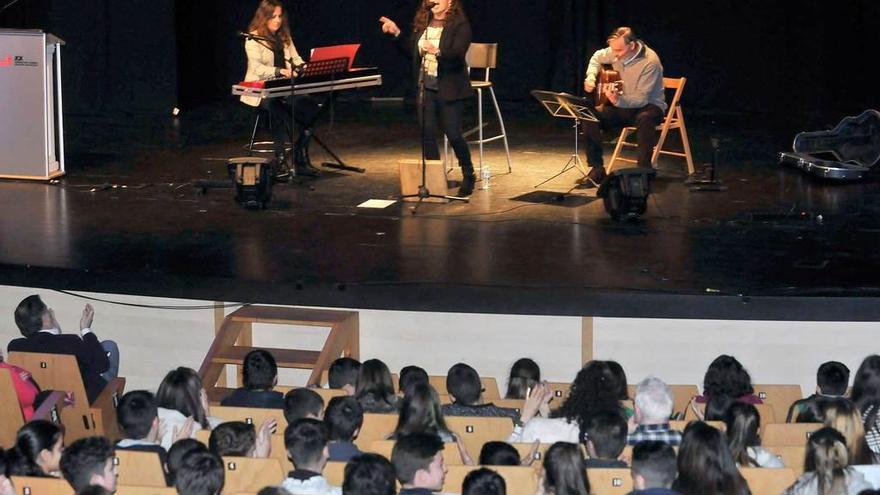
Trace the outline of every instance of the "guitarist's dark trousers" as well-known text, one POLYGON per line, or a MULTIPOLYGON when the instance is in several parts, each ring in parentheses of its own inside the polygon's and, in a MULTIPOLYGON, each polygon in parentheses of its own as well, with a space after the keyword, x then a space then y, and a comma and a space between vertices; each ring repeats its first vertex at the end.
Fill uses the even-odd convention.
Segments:
POLYGON ((638 147, 638 167, 651 168, 651 157, 658 138, 655 128, 663 120, 663 111, 657 106, 650 104, 640 108, 621 108, 608 104, 596 107, 596 114, 599 119, 599 123, 587 121, 583 121, 583 133, 586 138, 586 152, 588 164, 594 168, 603 166, 602 131, 630 126, 637 128, 636 135, 638 147))

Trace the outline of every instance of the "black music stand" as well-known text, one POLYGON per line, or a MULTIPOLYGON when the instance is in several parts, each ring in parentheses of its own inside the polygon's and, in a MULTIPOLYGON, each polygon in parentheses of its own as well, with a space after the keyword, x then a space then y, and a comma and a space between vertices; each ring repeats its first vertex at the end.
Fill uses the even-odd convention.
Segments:
MULTIPOLYGON (((339 57, 341 58, 326 59, 308 63, 303 73, 299 76, 298 80, 307 83, 309 79, 328 79, 335 82, 337 76, 347 73, 351 60, 347 57, 339 57)), ((317 144, 335 160, 335 162, 322 162, 322 167, 332 168, 360 173, 364 173, 366 169, 345 164, 315 133, 312 126, 321 117, 328 107, 327 103, 333 95, 332 88, 326 100, 318 112, 310 122, 299 121, 307 138, 314 139, 317 144)), ((293 99, 294 86, 291 90, 293 99)))
POLYGON ((584 168, 579 155, 578 141, 579 125, 581 121, 599 122, 588 99, 562 92, 555 92, 540 90, 534 90, 529 93, 554 117, 573 120, 574 145, 572 154, 559 172, 534 186, 536 188, 572 169, 576 169, 581 172, 584 177, 588 176, 588 171, 584 168))

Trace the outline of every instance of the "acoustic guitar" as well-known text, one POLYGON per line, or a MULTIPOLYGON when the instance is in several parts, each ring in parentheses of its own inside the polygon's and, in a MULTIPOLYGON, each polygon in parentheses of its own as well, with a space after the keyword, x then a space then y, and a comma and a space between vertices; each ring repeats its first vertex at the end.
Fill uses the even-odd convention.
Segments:
POLYGON ((597 75, 596 82, 596 86, 594 90, 594 96, 595 106, 605 105, 609 101, 605 93, 605 88, 612 88, 618 94, 623 94, 623 83, 619 71, 613 69, 610 64, 602 64, 597 75))

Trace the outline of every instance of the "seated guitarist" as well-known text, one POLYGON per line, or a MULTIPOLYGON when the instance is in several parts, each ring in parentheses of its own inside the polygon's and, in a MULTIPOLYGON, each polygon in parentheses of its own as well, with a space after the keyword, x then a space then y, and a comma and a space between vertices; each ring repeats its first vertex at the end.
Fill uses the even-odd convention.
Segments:
POLYGON ((595 52, 589 62, 584 83, 585 92, 590 93, 597 89, 597 78, 602 64, 610 64, 621 76, 622 88, 612 85, 599 89, 607 99, 607 103, 596 107, 599 122, 584 122, 587 161, 591 168, 588 176, 581 181, 592 187, 598 186, 606 177, 602 154, 602 130, 626 126, 637 127, 638 166, 650 168, 653 149, 657 141, 656 127, 661 121, 667 108, 665 100, 663 80, 663 67, 657 54, 642 41, 637 39, 630 27, 618 27, 607 38, 608 47, 595 52))

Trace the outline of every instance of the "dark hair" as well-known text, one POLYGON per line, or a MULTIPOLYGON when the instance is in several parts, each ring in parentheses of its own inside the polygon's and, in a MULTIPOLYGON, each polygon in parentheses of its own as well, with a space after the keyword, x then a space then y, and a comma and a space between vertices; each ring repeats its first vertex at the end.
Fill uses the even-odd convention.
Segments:
POLYGON ((408 484, 413 482, 416 472, 420 470, 427 470, 437 453, 443 450, 443 443, 437 435, 423 433, 414 433, 398 437, 393 447, 391 459, 398 479, 402 484, 408 484))
POLYGON ((507 399, 525 399, 528 390, 535 387, 541 381, 540 369, 536 362, 529 358, 521 358, 516 361, 511 368, 508 381, 507 390, 505 397, 507 399))
POLYGON ((409 365, 402 368, 399 373, 399 389, 404 396, 408 395, 411 391, 413 387, 419 384, 429 384, 429 378, 427 372, 421 367, 409 365))
POLYGON ((841 396, 845 394, 849 383, 850 371, 848 367, 842 363, 837 361, 829 361, 820 365, 817 371, 816 381, 821 393, 827 395, 841 396))
POLYGON ((617 362, 612 360, 606 361, 606 362, 617 379, 618 393, 618 400, 630 400, 628 389, 627 378, 623 367, 617 362))
POLYGON ((291 495, 290 492, 281 486, 267 486, 260 489, 257 493, 257 495, 291 495))
POLYGON ((324 420, 327 426, 329 440, 334 441, 353 441, 356 432, 363 426, 364 413, 363 409, 356 399, 352 397, 344 396, 346 397, 334 397, 330 399, 325 412, 324 420))
POLYGON ((584 440, 591 441, 597 457, 603 459, 617 459, 626 446, 628 430, 627 421, 623 414, 613 411, 600 411, 593 415, 587 420, 584 440))
POLYGON ((208 452, 207 447, 201 442, 195 439, 189 438, 184 438, 172 444, 168 451, 167 460, 169 484, 174 485, 176 479, 176 475, 182 463, 183 458, 191 452, 208 452))
POLYGON ((350 385, 356 388, 361 363, 353 358, 345 357, 334 360, 331 364, 328 371, 328 386, 332 389, 340 389, 346 385, 350 385))
POLYGON ((678 454, 678 476, 672 488, 684 495, 704 495, 710 493, 718 495, 745 495, 750 493, 747 483, 740 473, 721 432, 715 428, 701 421, 690 422, 684 431, 678 454))
POLYGON ((315 463, 320 461, 324 450, 328 443, 327 426, 321 421, 309 418, 303 418, 287 426, 284 433, 284 443, 289 456, 296 468, 301 468, 306 465, 315 463))
POLYGON ((583 453, 579 445, 565 442, 556 442, 546 451, 543 464, 544 470, 544 486, 546 491, 555 495, 588 495, 590 491, 590 484, 586 474, 587 470, 583 453))
POLYGON ((394 468, 389 460, 379 454, 365 453, 352 458, 346 465, 344 471, 344 479, 342 487, 342 495, 392 495, 396 493, 395 473, 394 468))
POLYGON ((251 390, 268 390, 273 388, 276 382, 277 374, 277 365, 273 356, 268 352, 262 349, 256 349, 248 353, 245 357, 243 363, 243 380, 244 388, 251 390))
POLYGON ((324 400, 318 393, 308 388, 297 388, 289 391, 285 394, 284 403, 284 415, 287 422, 291 424, 300 419, 308 417, 310 415, 320 417, 324 407, 324 400))
POLYGON ((356 392, 357 399, 361 402, 372 399, 377 402, 383 402, 392 407, 396 400, 395 393, 390 371, 385 363, 377 359, 370 359, 362 363, 359 371, 356 392))
POLYGON ((804 468, 805 472, 811 472, 815 474, 817 482, 817 495, 830 495, 842 493, 847 493, 845 477, 845 471, 850 464, 844 436, 834 428, 824 427, 813 433, 807 441, 804 468))
POLYGON ((284 45, 292 43, 291 33, 288 19, 287 10, 281 0, 261 0, 261 1, 249 25, 249 32, 255 32, 260 36, 265 38, 272 39, 273 37, 269 31, 267 25, 273 14, 276 7, 281 7, 282 11, 282 24, 277 34, 284 45))
POLYGON ((506 481, 496 472, 486 468, 479 468, 468 473, 463 481, 462 488, 462 495, 506 495, 506 481))
POLYGON ((757 461, 749 455, 748 448, 759 445, 760 416, 757 410, 753 405, 740 402, 734 402, 728 407, 723 420, 725 424, 725 432, 729 448, 734 461, 743 467, 760 467, 757 461))
POLYGON ((47 311, 47 307, 43 302, 38 295, 31 295, 22 300, 15 309, 14 314, 15 321, 21 333, 24 337, 28 337, 42 329, 42 316, 47 311))
POLYGON ((393 433, 392 438, 418 433, 438 434, 439 432, 448 430, 443 415, 438 395, 433 387, 428 384, 419 384, 414 387, 409 394, 404 397, 400 410, 398 422, 393 433))
POLYGON ((875 426, 880 408, 880 355, 873 354, 866 357, 859 367, 854 378, 851 398, 860 411, 867 414, 864 420, 864 426, 866 430, 871 430, 875 426))
POLYGON ((753 393, 750 375, 740 362, 730 355, 720 355, 710 364, 704 376, 703 395, 709 397, 720 395, 724 395, 735 399, 753 393))
POLYGON ((120 400, 117 409, 117 419, 119 427, 126 438, 133 439, 142 439, 148 436, 155 420, 158 416, 156 400, 154 396, 151 392, 144 390, 134 390, 124 394, 120 400))
POLYGON ((632 460, 632 474, 643 476, 647 488, 670 488, 677 475, 676 454, 672 446, 662 441, 643 441, 636 444, 633 449, 632 460))
POLYGON ((479 375, 475 369, 468 365, 463 363, 457 363, 450 368, 447 373, 446 382, 447 389, 449 393, 455 400, 455 402, 464 405, 475 405, 479 402, 482 391, 482 387, 479 375))
POLYGON ((571 386, 569 394, 559 409, 552 414, 557 417, 563 417, 579 425, 582 439, 585 430, 586 422, 590 415, 602 410, 622 411, 619 399, 619 389, 618 378, 606 361, 594 361, 589 362, 580 370, 571 386))
POLYGON ((175 485, 178 492, 183 495, 214 495, 220 493, 225 483, 225 474, 223 461, 217 454, 207 451, 194 450, 184 455, 176 474, 175 485))
POLYGON ((256 443, 256 434, 254 425, 246 423, 242 421, 230 421, 218 425, 210 433, 208 446, 209 450, 220 456, 237 456, 242 457, 250 455, 255 447, 256 443))
POLYGON ((108 460, 112 459, 115 454, 114 447, 106 437, 93 436, 80 439, 74 442, 65 449, 61 457, 60 466, 64 478, 76 490, 81 490, 89 485, 93 475, 103 475, 108 460))
MULTIPOLYGON (((429 9, 426 8, 430 0, 422 0, 419 7, 416 12, 413 22, 413 32, 418 33, 423 32, 427 27, 429 20, 429 9)), ((449 10, 446 15, 446 22, 452 21, 458 18, 466 19, 465 13, 462 9, 461 4, 464 0, 451 0, 449 10)))
POLYGON ((207 414, 202 405, 200 395, 203 388, 201 380, 196 371, 186 367, 179 367, 168 372, 160 385, 156 394, 156 399, 158 407, 175 410, 187 417, 191 416, 202 428, 209 429, 207 414))
POLYGON ((102 486, 98 485, 90 485, 76 491, 76 495, 112 495, 114 494, 102 486))
POLYGON ((703 419, 706 421, 724 421, 726 415, 728 410, 734 403, 738 402, 736 399, 725 395, 715 395, 707 398, 703 419))
POLYGON ((10 475, 43 477, 47 475, 37 463, 38 455, 44 450, 52 450, 57 443, 63 439, 63 430, 60 426, 45 420, 34 420, 27 423, 18 430, 15 446, 7 452, 7 470, 10 475))
POLYGON ((503 465, 516 466, 520 465, 521 460, 518 451, 511 445, 505 442, 499 441, 490 441, 483 444, 479 457, 479 465, 503 465))
POLYGON ((623 38, 625 43, 631 43, 638 40, 631 27, 622 26, 616 28, 611 32, 607 38, 607 41, 610 41, 614 39, 623 38))

